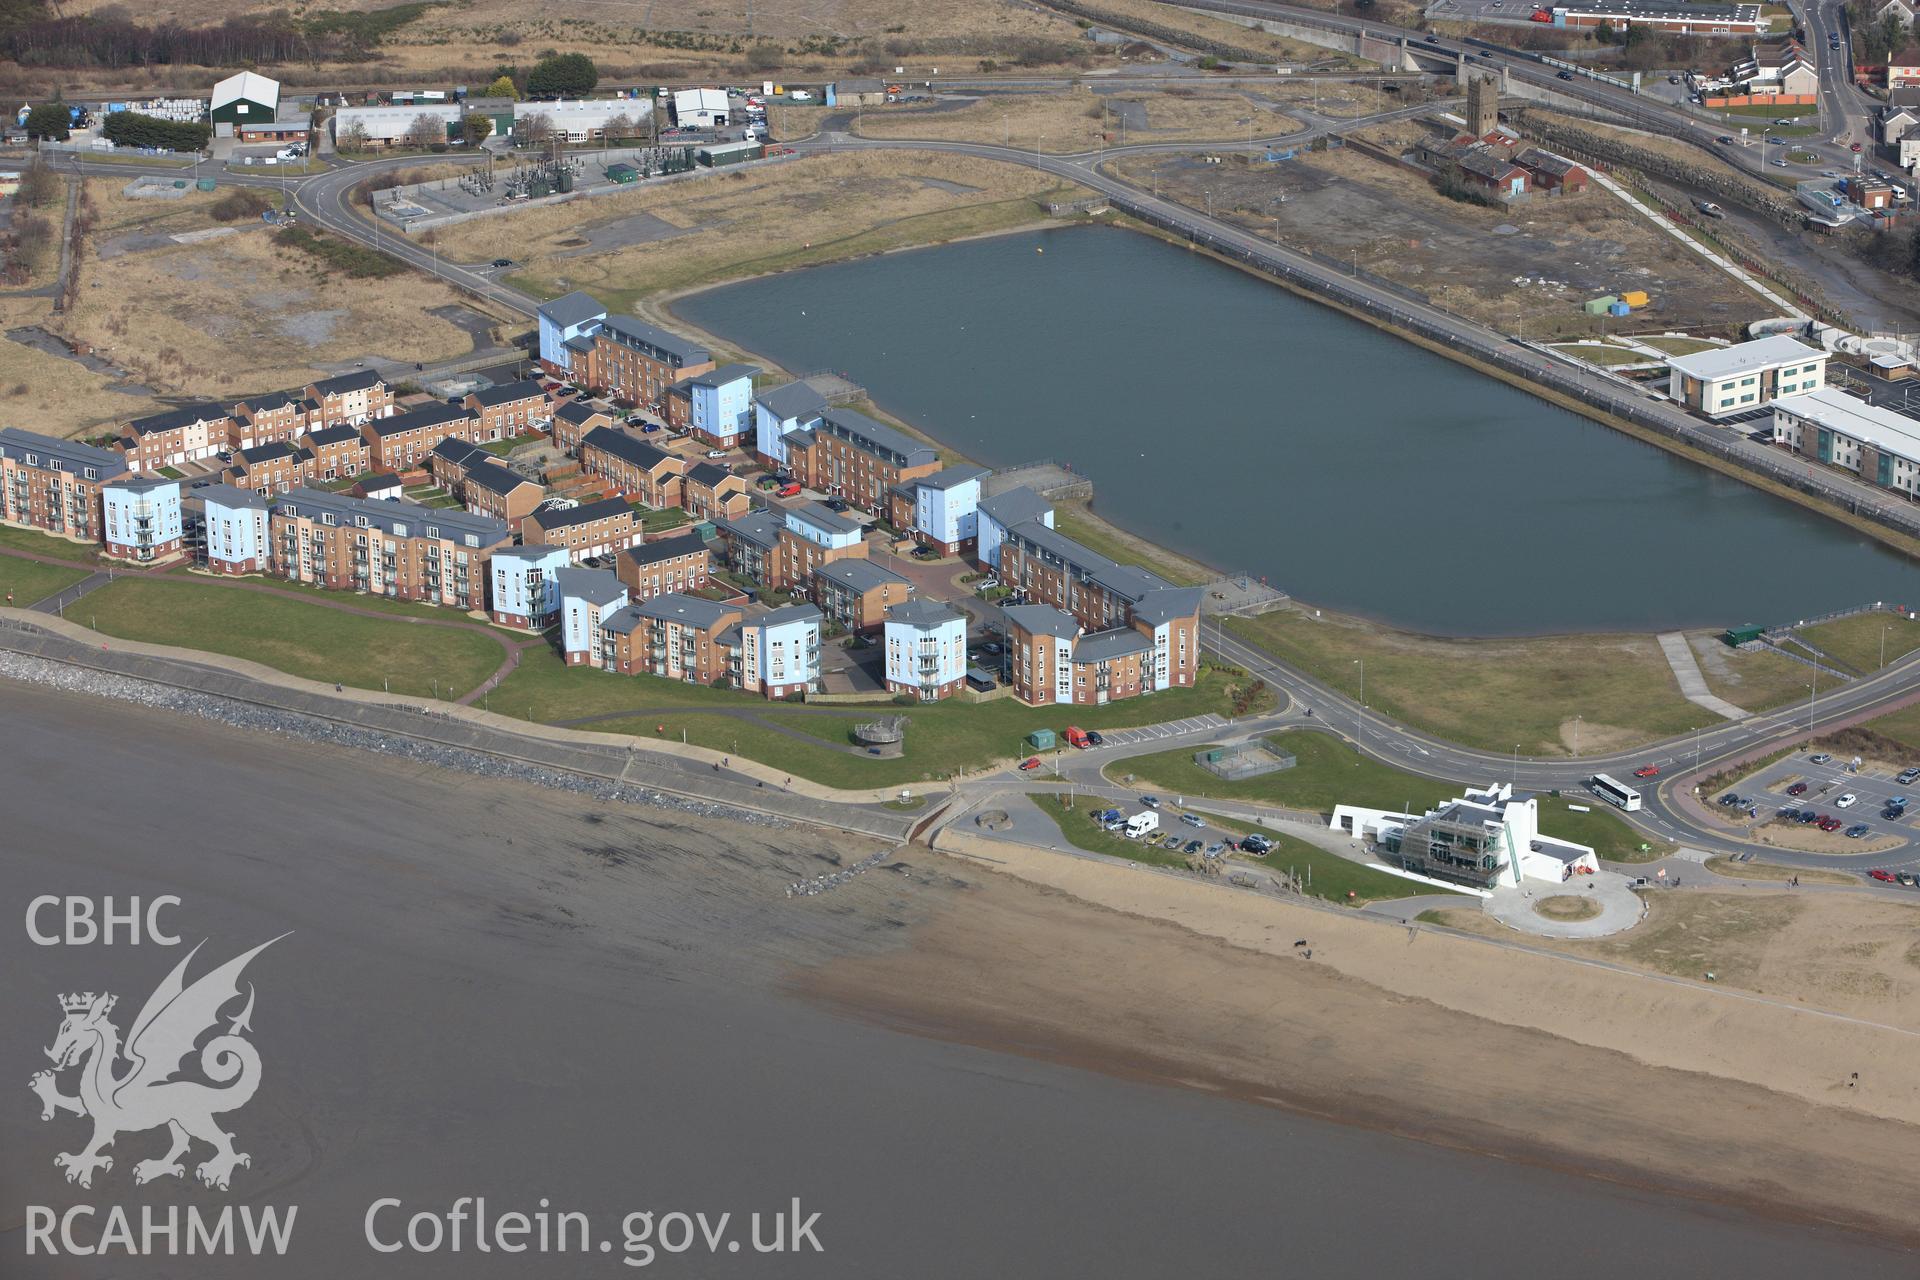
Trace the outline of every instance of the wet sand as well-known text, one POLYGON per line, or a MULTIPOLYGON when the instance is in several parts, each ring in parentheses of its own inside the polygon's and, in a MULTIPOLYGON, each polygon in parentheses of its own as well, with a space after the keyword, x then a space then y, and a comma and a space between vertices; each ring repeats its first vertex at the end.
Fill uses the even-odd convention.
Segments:
MULTIPOLYGON (((0 792, 10 823, 0 862, 0 1017, 14 1029, 0 1066, 0 1269, 11 1275, 536 1277, 626 1273, 619 1257, 372 1253, 361 1220, 377 1196, 440 1211, 462 1195, 529 1210, 543 1197, 609 1226, 633 1209, 748 1213, 801 1201, 822 1214, 823 1255, 661 1258, 666 1274, 923 1277, 1253 1275, 1283 1258, 1301 1275, 1472 1274, 1489 1276, 1910 1275, 1914 1257, 1844 1232, 1668 1195, 1603 1143, 1623 1132, 1700 1164, 1718 1152, 1729 1186, 1752 1195, 1756 1167, 1781 1183, 1855 1188, 1867 1169, 1892 1163, 1907 1127, 1745 1095, 1749 1121, 1733 1124, 1697 1084, 1543 1034, 1514 1032, 1289 959, 1270 958, 915 850, 825 896, 789 901, 783 887, 873 851, 845 836, 683 818, 1 683, 0 792), (40 894, 181 896, 168 922, 213 961, 292 929, 247 971, 259 994, 251 1031, 265 1066, 259 1095, 223 1121, 254 1159, 227 1194, 169 1180, 135 1188, 129 1166, 165 1145, 155 1132, 123 1135, 116 1165, 91 1191, 61 1181, 51 1156, 81 1145, 73 1116, 42 1124, 26 1084, 59 1020, 58 991, 111 990, 135 1007, 181 956, 174 947, 35 947, 23 937, 24 902, 40 894), (20 1228, 27 1206, 227 1204, 299 1206, 296 1241, 286 1259, 25 1258, 20 1228), (1526 1164, 1471 1152, 1524 1153, 1536 1130, 1563 1139, 1594 1133, 1599 1161, 1526 1164), (1566 1071, 1619 1073, 1582 1097, 1567 1094, 1566 1071), (1805 1128, 1828 1123, 1852 1155, 1815 1144, 1805 1128), (1456 1042, 1469 1034, 1500 1050, 1465 1054, 1456 1042)), ((1880 1203, 1911 1203, 1906 1174, 1880 1183, 1880 1203)))

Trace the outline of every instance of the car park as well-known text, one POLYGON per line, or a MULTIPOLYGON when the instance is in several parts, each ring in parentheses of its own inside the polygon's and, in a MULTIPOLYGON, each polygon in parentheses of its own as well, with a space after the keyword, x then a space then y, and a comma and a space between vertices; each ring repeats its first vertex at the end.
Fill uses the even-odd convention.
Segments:
POLYGON ((1790 796, 1796 796, 1803 795, 1808 789, 1806 782, 1796 782, 1786 788, 1786 793, 1790 796))
POLYGON ((1854 793, 1848 792, 1841 795, 1834 801, 1835 807, 1844 809, 1848 808, 1857 803, 1858 797, 1854 793))
POLYGON ((1634 777, 1643 779, 1657 776, 1660 773, 1658 767, 1653 765, 1645 765, 1635 770, 1633 774, 1634 777))
POLYGON ((1845 837, 1859 839, 1869 834, 1870 828, 1867 824, 1861 823, 1848 827, 1845 833, 1845 837))

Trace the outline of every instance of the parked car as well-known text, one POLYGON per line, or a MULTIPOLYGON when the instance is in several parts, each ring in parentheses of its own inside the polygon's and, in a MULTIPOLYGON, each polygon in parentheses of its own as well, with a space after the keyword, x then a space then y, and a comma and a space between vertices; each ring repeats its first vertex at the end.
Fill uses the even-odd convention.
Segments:
POLYGON ((1185 845, 1183 850, 1186 854, 1191 855, 1200 852, 1203 847, 1203 843, 1198 840, 1191 840, 1185 845))
POLYGON ((1862 838, 1869 834, 1870 828, 1867 824, 1861 823, 1848 827, 1844 834, 1849 838, 1862 838))
POLYGON ((938 553, 929 547, 923 546, 915 546, 910 553, 911 557, 920 560, 933 560, 938 558, 938 553))
POLYGON ((1786 788, 1786 794, 1793 796, 1798 796, 1804 794, 1808 788, 1806 782, 1797 782, 1786 788))
POLYGON ((1851 807, 1856 803, 1858 798, 1854 793, 1848 792, 1841 795, 1834 801, 1835 807, 1844 809, 1851 807))
POLYGON ((1896 881, 1894 874, 1884 869, 1873 869, 1868 873, 1872 878, 1878 881, 1891 883, 1896 881))
POLYGON ((1255 833, 1248 835, 1241 840, 1240 847, 1246 851, 1257 856, 1265 856, 1273 847, 1273 843, 1268 837, 1255 833))
POLYGON ((850 505, 843 499, 837 496, 826 498, 824 504, 828 509, 838 513, 847 511, 850 505))
POLYGON ((1019 767, 1022 771, 1030 771, 1038 769, 1041 765, 1040 757, 1035 756, 1029 758, 1021 763, 1019 767))
POLYGON ((707 459, 717 459, 726 457, 729 451, 724 449, 716 448, 711 448, 704 453, 707 459))
POLYGON ((1636 778, 1651 778, 1657 776, 1660 772, 1657 766, 1649 764, 1636 769, 1633 774, 1636 778))
POLYGON ((1901 772, 1897 777, 1896 781, 1901 785, 1911 785, 1916 782, 1920 782, 1920 768, 1909 768, 1901 772))
MULTIPOLYGON (((1089 730, 1086 735, 1089 746, 1096 747, 1104 745, 1104 737, 1098 730, 1089 730)), ((999 646, 995 645, 987 647, 989 653, 997 652, 999 646)))
POLYGON ((796 483, 789 483, 777 489, 778 496, 785 497, 790 497, 795 496, 801 493, 802 487, 796 483))
POLYGON ((1191 813, 1184 813, 1180 815, 1180 821, 1185 824, 1193 827, 1200 828, 1205 826, 1205 821, 1196 815, 1191 813))
POLYGON ((1815 810, 1809 809, 1803 809, 1800 814, 1798 820, 1802 824, 1811 824, 1817 822, 1821 816, 1815 810))
POLYGON ((1161 807, 1161 802, 1157 796, 1151 795, 1143 795, 1139 797, 1139 802, 1145 807, 1153 810, 1157 810, 1161 807))
POLYGON ((1730 792, 1723 795, 1718 798, 1718 803, 1723 807, 1736 807, 1742 803, 1741 798, 1736 794, 1730 792))
POLYGON ((1220 843, 1215 843, 1207 847, 1204 852, 1206 857, 1218 857, 1224 852, 1225 848, 1224 844, 1220 843))
POLYGON ((1810 762, 1816 764, 1826 764, 1831 762, 1833 758, 1830 753, 1821 752, 1814 754, 1809 757, 1810 762))
POLYGON ((1827 816, 1821 818, 1817 824, 1821 830, 1829 832, 1837 830, 1843 826, 1842 821, 1835 817, 1827 816))
POLYGON ((1862 144, 1858 142, 1851 143, 1851 151, 1858 154, 1862 149, 1862 144))
POLYGON ((641 430, 643 434, 657 432, 661 429, 659 425, 651 422, 646 422, 641 425, 641 430))

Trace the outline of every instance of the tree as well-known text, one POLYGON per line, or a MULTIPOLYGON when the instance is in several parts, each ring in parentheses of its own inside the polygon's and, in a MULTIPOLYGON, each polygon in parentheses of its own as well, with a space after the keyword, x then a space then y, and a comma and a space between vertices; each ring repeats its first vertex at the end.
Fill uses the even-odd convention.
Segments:
POLYGON ((99 134, 117 146, 150 147, 176 151, 198 151, 206 146, 213 130, 209 124, 174 121, 137 112, 124 110, 107 114, 99 127, 99 134))
POLYGON ((782 66, 785 60, 785 52, 780 45, 769 42, 762 42, 754 45, 747 52, 748 67, 757 72, 765 72, 774 70, 782 66))
POLYGON ((444 120, 435 114, 423 112, 411 122, 404 136, 404 141, 412 146, 425 147, 437 143, 444 144, 447 140, 447 132, 444 120))
POLYGON ((551 117, 543 112, 534 112, 523 117, 517 122, 515 131, 517 140, 523 145, 535 146, 543 145, 553 139, 554 127, 551 117))
POLYGON ((336 149, 341 152, 358 153, 370 150, 370 138, 363 124, 356 121, 336 131, 336 149))
POLYGON ((60 180, 40 156, 36 155, 22 172, 20 183, 16 195, 16 202, 24 207, 37 208, 50 204, 61 189, 60 180))
POLYGON ((1916 228, 1911 237, 1909 252, 1909 273, 1917 278, 1920 278, 1920 228, 1916 228))
POLYGON ((558 98, 583 97, 594 89, 598 82, 598 72, 594 63, 585 54, 572 53, 551 55, 539 61, 527 77, 527 94, 534 98, 558 98))
POLYGON ((609 117, 603 127, 603 138, 609 142, 622 139, 629 139, 637 136, 638 127, 633 117, 623 112, 609 117))
POLYGON ((489 85, 485 97, 512 100, 519 100, 519 91, 511 75, 503 70, 496 79, 489 85))
POLYGON ((490 117, 476 112, 469 112, 461 119, 460 130, 462 141, 471 146, 478 146, 493 134, 493 123, 490 117))
POLYGON ((57 100, 36 105, 30 109, 24 125, 33 140, 66 141, 70 135, 71 112, 67 105, 57 100))

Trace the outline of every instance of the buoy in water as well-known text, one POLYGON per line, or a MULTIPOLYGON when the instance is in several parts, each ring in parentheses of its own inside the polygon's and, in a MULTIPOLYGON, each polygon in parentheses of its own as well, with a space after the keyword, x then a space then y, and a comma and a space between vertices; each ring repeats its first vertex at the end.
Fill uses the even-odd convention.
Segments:
POLYGON ((1036 253, 1044 253, 1044 247, 1036 247, 1036 253))

